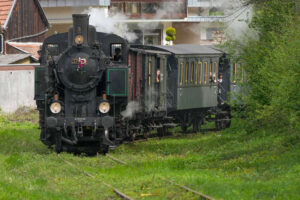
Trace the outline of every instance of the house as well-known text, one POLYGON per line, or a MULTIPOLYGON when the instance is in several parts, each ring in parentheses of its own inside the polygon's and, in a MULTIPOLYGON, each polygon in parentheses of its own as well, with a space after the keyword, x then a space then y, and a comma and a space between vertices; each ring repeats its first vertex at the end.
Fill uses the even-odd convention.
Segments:
POLYGON ((226 39, 223 30, 226 25, 236 19, 245 9, 241 4, 231 3, 235 1, 213 0, 91 0, 87 1, 73 0, 40 0, 41 4, 52 27, 48 35, 58 32, 66 32, 72 23, 72 19, 71 15, 75 13, 87 13, 90 8, 101 8, 105 14, 98 17, 99 21, 106 21, 113 24, 117 19, 123 25, 127 28, 119 32, 130 32, 136 34, 136 39, 129 42, 144 44, 166 44, 166 28, 171 27, 176 28, 176 44, 184 43, 205 45, 218 43, 226 39))
POLYGON ((35 59, 37 59, 37 51, 46 36, 46 32, 49 30, 50 26, 43 10, 38 0, 0 0, 0 54, 32 54, 35 59), (36 43, 34 44, 27 44, 30 43, 36 43), (25 47, 25 50, 22 48, 25 47))

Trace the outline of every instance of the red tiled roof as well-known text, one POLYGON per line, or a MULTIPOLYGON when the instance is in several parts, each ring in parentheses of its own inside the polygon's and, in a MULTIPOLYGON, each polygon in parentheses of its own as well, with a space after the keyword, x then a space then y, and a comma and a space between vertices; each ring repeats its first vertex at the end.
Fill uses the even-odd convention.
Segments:
POLYGON ((3 27, 10 11, 14 1, 12 0, 0 0, 0 19, 1 27, 3 27))
POLYGON ((31 54, 34 58, 38 59, 39 57, 38 50, 40 50, 40 45, 41 47, 42 43, 29 43, 13 42, 7 42, 8 45, 9 43, 9 45, 14 47, 25 53, 27 53, 31 54))

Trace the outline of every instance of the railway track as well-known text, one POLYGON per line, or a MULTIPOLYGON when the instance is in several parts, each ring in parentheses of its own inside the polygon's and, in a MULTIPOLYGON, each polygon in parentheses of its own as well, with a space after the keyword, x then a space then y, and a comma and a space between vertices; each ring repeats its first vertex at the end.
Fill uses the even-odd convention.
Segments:
MULTIPOLYGON (((131 197, 130 197, 124 193, 122 192, 121 191, 110 184, 105 182, 102 179, 101 183, 107 187, 113 190, 113 192, 121 198, 123 199, 130 200, 135 200, 131 197)), ((89 173, 84 170, 81 169, 69 161, 66 160, 61 157, 59 153, 58 156, 63 162, 64 162, 71 167, 72 167, 79 171, 88 177, 94 179, 95 179, 97 178, 93 175, 89 173)))
MULTIPOLYGON (((163 136, 161 136, 158 134, 151 134, 149 137, 145 138, 144 136, 140 135, 136 136, 136 137, 133 141, 127 140, 124 141, 123 144, 135 143, 148 141, 151 140, 155 140, 171 138, 181 138, 185 136, 192 135, 201 134, 199 133, 200 132, 196 133, 192 131, 188 131, 188 132, 183 133, 180 135, 174 135, 171 133, 169 133, 163 136)), ((214 132, 218 131, 217 129, 213 128, 208 129, 208 128, 206 129, 201 129, 201 133, 214 132)))
MULTIPOLYGON (((168 179, 164 177, 158 176, 161 180, 168 182, 171 184, 176 186, 186 191, 191 192, 196 195, 200 196, 201 199, 208 200, 214 200, 216 199, 207 195, 197 191, 184 185, 178 184, 173 181, 168 179)), ((126 162, 112 156, 108 154, 106 154, 106 158, 107 157, 109 158, 115 162, 119 163, 123 165, 127 165, 127 163, 126 162)))

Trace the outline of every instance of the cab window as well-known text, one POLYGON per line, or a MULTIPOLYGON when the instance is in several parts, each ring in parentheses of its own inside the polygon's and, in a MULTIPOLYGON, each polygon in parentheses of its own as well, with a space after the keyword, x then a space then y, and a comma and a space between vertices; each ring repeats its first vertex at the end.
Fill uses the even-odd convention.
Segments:
POLYGON ((49 59, 54 56, 58 56, 59 54, 59 45, 57 44, 47 44, 46 49, 47 60, 48 59, 49 59))
POLYGON ((111 44, 111 53, 112 61, 117 62, 122 62, 122 44, 111 44))

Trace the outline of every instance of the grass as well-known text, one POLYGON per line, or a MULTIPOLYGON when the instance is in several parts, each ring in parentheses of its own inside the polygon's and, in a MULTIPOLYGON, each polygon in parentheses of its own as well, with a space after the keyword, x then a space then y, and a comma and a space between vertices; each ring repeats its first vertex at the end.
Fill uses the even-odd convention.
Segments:
POLYGON ((90 178, 63 162, 52 149, 47 149, 39 140, 39 132, 38 127, 34 120, 36 116, 31 117, 20 117, 21 120, 12 120, 7 116, 0 116, 0 171, 0 199, 118 199, 112 190, 101 184, 102 180, 111 184, 135 199, 199 199, 199 197, 178 188, 159 178, 165 177, 178 183, 183 184, 218 199, 300 199, 300 137, 298 132, 287 132, 283 133, 263 130, 254 134, 249 134, 241 128, 238 121, 234 121, 232 127, 222 132, 193 135, 185 135, 178 138, 172 138, 122 145, 109 154, 129 163, 125 165, 121 165, 103 156, 95 157, 76 156, 65 153, 61 154, 63 158, 73 163, 78 167, 94 175, 95 179, 90 178))

